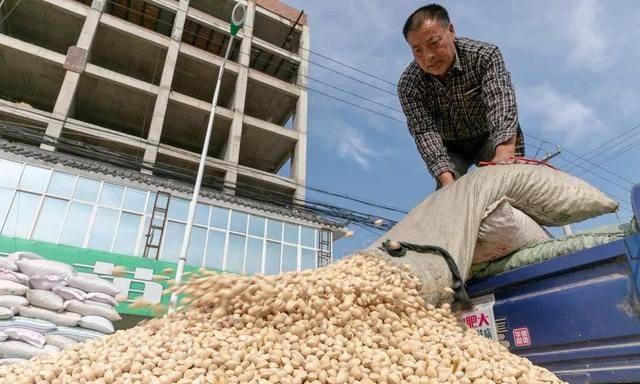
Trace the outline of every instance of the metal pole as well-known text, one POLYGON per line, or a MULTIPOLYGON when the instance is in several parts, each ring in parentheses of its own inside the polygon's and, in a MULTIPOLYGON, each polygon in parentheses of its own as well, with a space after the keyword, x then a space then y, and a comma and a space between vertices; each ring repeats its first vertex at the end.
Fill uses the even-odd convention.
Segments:
MULTIPOLYGON (((193 195, 190 203, 189 208, 186 226, 176 272, 175 281, 175 285, 179 286, 181 282, 191 233, 192 226, 201 186, 212 129, 215 116, 215 111, 225 65, 228 59, 235 36, 231 35, 224 58, 219 70, 217 81, 214 93, 203 147, 200 159, 193 195)), ((177 295, 174 291, 171 296, 168 312, 170 313, 175 310, 177 303, 177 295)))

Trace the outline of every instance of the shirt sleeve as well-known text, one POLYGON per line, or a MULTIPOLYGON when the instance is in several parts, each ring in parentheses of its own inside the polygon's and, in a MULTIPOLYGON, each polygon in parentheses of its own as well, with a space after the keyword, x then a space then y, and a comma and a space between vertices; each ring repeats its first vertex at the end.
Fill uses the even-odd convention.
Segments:
POLYGON ((506 70, 504 61, 498 48, 495 47, 489 58, 482 81, 482 97, 484 102, 487 107, 487 120, 489 121, 491 136, 495 146, 507 141, 516 135, 518 127, 518 120, 516 100, 514 88, 511 81, 510 73, 506 70))
POLYGON ((449 164, 449 158, 440 136, 437 131, 433 118, 429 114, 427 108, 424 102, 424 97, 409 81, 401 80, 398 87, 398 93, 401 105, 406 118, 409 131, 416 143, 417 148, 421 156, 425 162, 430 173, 436 178, 443 173, 448 171, 453 172, 449 164))

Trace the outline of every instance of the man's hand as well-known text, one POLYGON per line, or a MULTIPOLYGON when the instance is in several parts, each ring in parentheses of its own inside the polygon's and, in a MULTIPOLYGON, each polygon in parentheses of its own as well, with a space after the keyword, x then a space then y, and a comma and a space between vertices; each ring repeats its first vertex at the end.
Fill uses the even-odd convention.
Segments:
POLYGON ((500 144, 496 146, 495 151, 495 155, 492 161, 497 164, 505 164, 512 163, 515 156, 515 148, 516 150, 515 141, 515 136, 506 142, 500 144))
POLYGON ((454 176, 452 172, 446 171, 438 176, 438 178, 442 187, 444 187, 449 184, 453 183, 455 180, 454 176))

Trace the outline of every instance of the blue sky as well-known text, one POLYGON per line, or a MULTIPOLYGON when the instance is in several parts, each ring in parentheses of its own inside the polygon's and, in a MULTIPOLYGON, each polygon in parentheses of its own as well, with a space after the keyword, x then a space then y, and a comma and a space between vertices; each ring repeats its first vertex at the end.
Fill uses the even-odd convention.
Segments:
MULTIPOLYGON (((630 220, 629 193, 631 182, 640 182, 640 128, 609 145, 610 150, 593 159, 603 170, 581 159, 575 162, 581 167, 567 166, 568 162, 611 139, 640 124, 640 76, 636 70, 640 57, 640 8, 635 0, 615 0, 603 1, 583 0, 561 1, 544 0, 535 2, 489 1, 444 1, 458 35, 494 43, 501 49, 516 88, 520 121, 525 133, 544 139, 547 144, 528 138, 528 155, 541 157, 559 145, 564 152, 551 163, 585 179, 623 203, 618 216, 620 221, 630 220)), ((408 210, 434 191, 434 184, 404 124, 309 91, 308 186, 321 187, 408 210)), ((311 50, 340 61, 394 83, 411 59, 411 54, 401 34, 402 24, 411 11, 426 3, 411 1, 353 0, 345 1, 329 0, 319 1, 287 0, 288 4, 308 13, 311 32, 311 50)), ((403 121, 393 85, 366 76, 311 54, 310 77, 374 100, 384 106, 370 103, 310 80, 308 88, 327 93, 403 121), (367 86, 324 69, 316 64, 328 67, 373 84, 382 90, 367 86)), ((337 258, 369 245, 379 235, 354 227, 355 236, 336 241, 334 252, 337 258)), ((401 215, 310 192, 308 196, 339 205, 399 220, 401 215)), ((578 229, 619 222, 615 215, 607 215, 598 219, 576 225, 578 229)))

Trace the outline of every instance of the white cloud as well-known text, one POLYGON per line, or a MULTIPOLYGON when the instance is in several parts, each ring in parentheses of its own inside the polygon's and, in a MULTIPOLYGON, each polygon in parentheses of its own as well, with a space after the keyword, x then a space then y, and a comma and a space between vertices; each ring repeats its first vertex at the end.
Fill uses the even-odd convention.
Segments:
POLYGON ((591 134, 601 130, 604 126, 594 111, 580 101, 562 93, 546 84, 523 89, 519 104, 523 116, 534 121, 536 126, 545 133, 561 137, 564 145, 570 145, 586 141, 592 138, 591 134))
POLYGON ((572 48, 568 57, 570 64, 579 67, 585 67, 594 71, 599 72, 607 68, 611 63, 610 56, 608 48, 611 44, 599 23, 602 19, 601 6, 594 0, 586 0, 578 2, 574 11, 571 15, 568 23, 569 33, 573 43, 572 48))
POLYGON ((353 161, 360 165, 363 169, 368 170, 370 167, 372 158, 378 153, 363 133, 355 127, 342 123, 334 122, 334 124, 329 123, 327 126, 333 127, 327 130, 320 135, 324 140, 326 145, 332 150, 341 158, 353 161))

